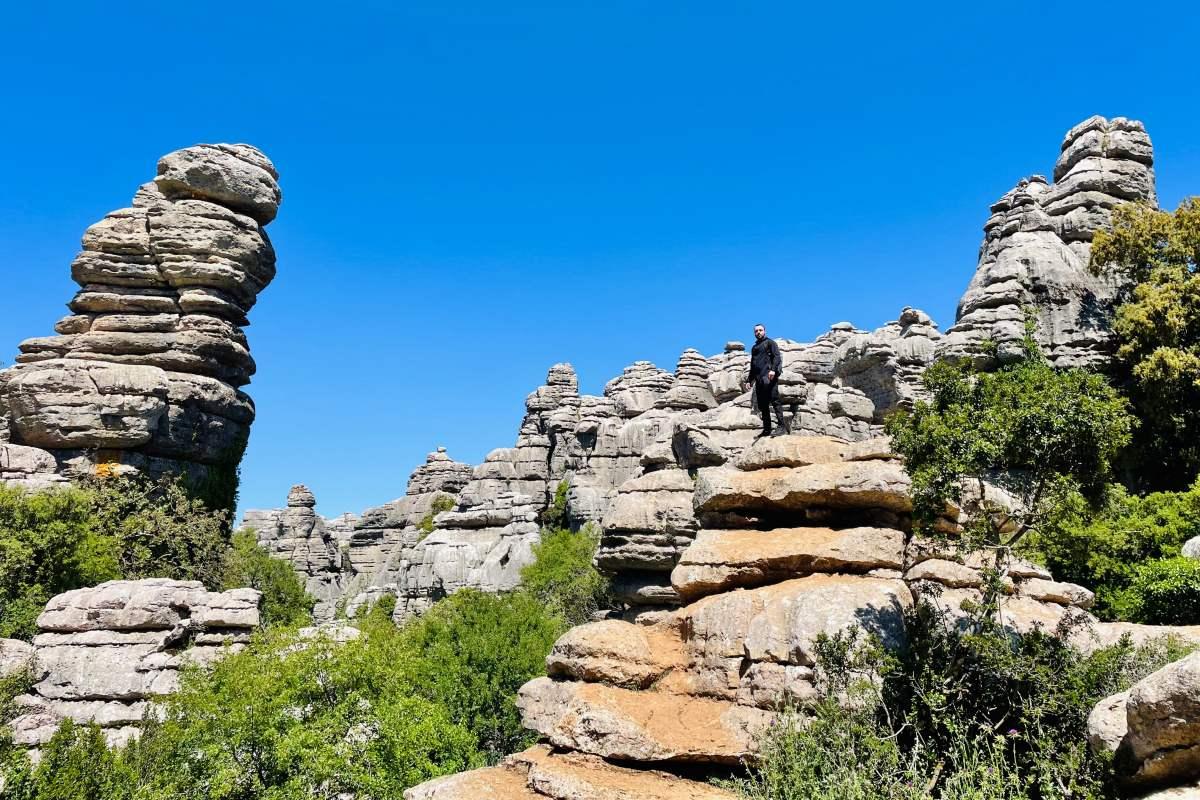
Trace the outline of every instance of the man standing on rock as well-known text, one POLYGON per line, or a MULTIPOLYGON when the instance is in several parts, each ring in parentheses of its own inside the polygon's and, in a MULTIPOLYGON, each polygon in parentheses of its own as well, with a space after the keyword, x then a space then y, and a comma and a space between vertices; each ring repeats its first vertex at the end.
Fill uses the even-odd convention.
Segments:
POLYGON ((759 324, 754 327, 755 343, 751 350, 751 359, 746 384, 753 386, 757 407, 762 416, 763 428, 760 437, 790 433, 790 425, 784 418, 778 390, 778 379, 782 370, 782 359, 778 346, 774 340, 767 337, 764 325, 759 324), (772 429, 771 414, 772 407, 781 430, 773 433, 772 429))

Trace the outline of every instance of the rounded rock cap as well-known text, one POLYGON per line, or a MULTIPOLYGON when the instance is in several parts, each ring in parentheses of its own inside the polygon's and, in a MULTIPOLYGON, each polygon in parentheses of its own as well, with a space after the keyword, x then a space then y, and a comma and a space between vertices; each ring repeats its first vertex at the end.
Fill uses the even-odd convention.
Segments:
POLYGON ((213 202, 250 217, 264 226, 276 217, 282 197, 277 181, 278 173, 269 159, 258 149, 246 144, 201 144, 168 153, 159 160, 155 184, 167 199, 198 199, 213 202))

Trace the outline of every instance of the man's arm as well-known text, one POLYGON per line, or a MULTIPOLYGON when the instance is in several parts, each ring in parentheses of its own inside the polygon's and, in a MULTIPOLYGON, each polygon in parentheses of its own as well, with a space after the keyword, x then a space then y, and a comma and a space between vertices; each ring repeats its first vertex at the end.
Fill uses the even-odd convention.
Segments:
POLYGON ((782 371, 782 362, 781 353, 777 344, 773 339, 771 343, 772 351, 772 362, 771 370, 775 373, 775 377, 778 378, 782 371))

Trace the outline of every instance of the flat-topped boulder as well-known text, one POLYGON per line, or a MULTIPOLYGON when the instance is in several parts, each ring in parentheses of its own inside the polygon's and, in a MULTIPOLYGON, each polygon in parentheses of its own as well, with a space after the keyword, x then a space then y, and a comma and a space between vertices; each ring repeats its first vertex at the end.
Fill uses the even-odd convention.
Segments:
POLYGON ((694 506, 697 512, 784 512, 816 507, 840 509, 876 509, 904 513, 911 513, 910 479, 900 464, 886 461, 862 461, 812 464, 800 467, 777 467, 746 472, 723 468, 700 469, 694 495, 694 506))
POLYGON ((596 683, 562 682, 540 677, 522 687, 517 698, 524 725, 545 737, 554 746, 621 761, 650 762, 675 761, 735 764, 754 754, 758 735, 773 718, 772 713, 728 702, 662 692, 640 692, 596 683))
POLYGON ((685 668, 688 659, 677 631, 634 624, 617 620, 604 620, 575 627, 558 639, 546 659, 549 676, 589 682, 600 682, 630 688, 646 688, 671 670, 685 668))
POLYGON ((405 800, 542 800, 554 800, 735 800, 736 794, 702 782, 685 779, 664 771, 623 767, 588 754, 555 752, 545 745, 538 745, 508 758, 499 765, 435 779, 405 791, 405 800))
POLYGON ((815 663, 815 643, 820 634, 832 634, 852 626, 859 626, 866 632, 878 636, 886 647, 899 648, 905 641, 904 613, 913 605, 913 596, 903 580, 863 576, 815 574, 754 589, 727 592, 703 598, 674 612, 671 622, 685 632, 685 641, 697 652, 714 657, 733 657, 810 666, 815 663))
POLYGON ((819 527, 805 528, 777 528, 769 531, 747 530, 702 530, 682 555, 671 576, 672 585, 684 599, 688 600, 738 587, 760 586, 813 572, 867 572, 874 569, 898 569, 902 568, 905 537, 902 531, 885 528, 859 527, 837 530, 819 527))

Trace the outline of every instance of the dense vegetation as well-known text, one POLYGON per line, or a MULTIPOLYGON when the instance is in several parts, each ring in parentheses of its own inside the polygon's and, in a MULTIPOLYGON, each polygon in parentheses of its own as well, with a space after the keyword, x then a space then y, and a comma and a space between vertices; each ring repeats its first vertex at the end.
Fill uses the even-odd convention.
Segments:
MULTIPOLYGON (((403 789, 435 776, 488 764, 531 743, 531 734, 521 727, 514 696, 524 682, 544 672, 544 660, 554 640, 603 596, 604 584, 591 566, 596 537, 587 533, 544 531, 535 562, 526 570, 527 586, 502 596, 461 590, 402 628, 390 621, 394 602, 380 601, 354 621, 362 635, 341 645, 328 637, 302 638, 283 623, 262 631, 252 646, 207 668, 186 671, 181 691, 161 701, 162 720, 148 724, 140 741, 114 754, 103 750, 98 730, 84 726, 63 726, 35 769, 17 752, 8 753, 7 796, 29 800, 192 800, 294 799, 339 796, 398 798, 403 789)), ((269 558, 243 533, 235 538, 229 575, 262 577, 271 571, 269 558)), ((273 621, 287 623, 300 600, 281 591, 273 621)))
POLYGON ((1134 283, 1128 301, 1118 308, 1113 328, 1118 343, 1116 380, 1130 398, 1141 422, 1127 460, 1126 481, 1139 490, 1185 490, 1200 471, 1200 273, 1200 198, 1190 198, 1172 214, 1144 205, 1128 205, 1115 210, 1113 230, 1097 232, 1092 252, 1092 269, 1134 283))
POLYGON ((909 644, 903 651, 891 655, 853 629, 820 639, 817 672, 821 696, 810 709, 789 711, 763 738, 763 760, 733 786, 751 800, 804 800, 827 797, 842 800, 1067 800, 1098 800, 1115 796, 1106 759, 1091 752, 1086 743, 1086 717, 1096 703, 1186 652, 1170 640, 1135 648, 1128 640, 1085 657, 1069 646, 1060 632, 1035 632, 1018 638, 993 625, 985 602, 970 617, 951 619, 933 604, 921 602, 908 617, 909 644))
MULTIPOLYGON (((236 572, 243 567, 230 563, 229 513, 210 511, 189 495, 180 482, 168 479, 152 481, 113 476, 82 486, 31 493, 0 485, 0 637, 30 639, 35 632, 35 619, 48 599, 59 592, 120 578, 164 577, 200 581, 212 589, 220 589, 229 580, 243 580, 236 572)), ((287 581, 286 575, 276 572, 276 579, 287 581)))

